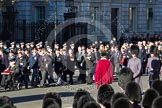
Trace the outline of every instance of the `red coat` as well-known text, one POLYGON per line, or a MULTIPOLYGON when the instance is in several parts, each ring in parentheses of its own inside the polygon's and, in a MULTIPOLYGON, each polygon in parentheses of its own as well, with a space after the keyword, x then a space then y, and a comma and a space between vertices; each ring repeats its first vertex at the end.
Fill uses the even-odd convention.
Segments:
POLYGON ((113 79, 114 81, 113 72, 112 65, 110 61, 105 59, 100 59, 102 60, 99 60, 96 67, 95 82, 97 86, 97 90, 101 85, 105 84, 109 84, 112 83, 113 79))

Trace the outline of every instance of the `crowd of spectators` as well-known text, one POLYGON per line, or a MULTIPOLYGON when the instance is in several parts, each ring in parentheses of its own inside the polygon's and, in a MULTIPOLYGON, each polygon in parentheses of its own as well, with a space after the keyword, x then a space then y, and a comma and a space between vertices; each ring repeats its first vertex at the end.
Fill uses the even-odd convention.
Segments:
MULTIPOLYGON (((93 96, 87 91, 82 89, 79 89, 74 93, 73 102, 71 106, 73 108, 161 108, 162 104, 162 81, 160 80, 156 80, 152 85, 150 89, 147 89, 145 93, 143 95, 139 85, 135 82, 131 81, 127 83, 125 90, 122 92, 115 92, 112 86, 107 84, 103 84, 98 90, 97 96, 97 100, 95 100, 93 96)), ((58 94, 60 93, 53 92, 49 92, 44 95, 42 104, 42 108, 63 108, 63 103, 60 95, 58 94)), ((0 107, 3 108, 17 108, 12 101, 12 99, 6 96, 2 96, 1 98, 0 96, 0 107)))

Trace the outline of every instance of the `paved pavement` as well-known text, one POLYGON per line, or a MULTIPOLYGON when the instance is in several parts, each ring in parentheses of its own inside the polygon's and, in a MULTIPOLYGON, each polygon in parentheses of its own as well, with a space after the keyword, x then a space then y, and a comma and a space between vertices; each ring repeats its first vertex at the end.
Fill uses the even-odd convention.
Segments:
MULTIPOLYGON (((52 87, 46 88, 42 88, 26 89, 18 91, 0 92, 0 96, 6 95, 12 98, 15 104, 18 108, 40 108, 42 105, 42 99, 45 93, 50 92, 56 92, 60 94, 62 98, 63 104, 63 108, 71 108, 73 101, 73 97, 76 90, 80 88, 88 90, 95 99, 96 99, 97 91, 95 85, 77 84, 79 85, 71 85, 52 87)), ((143 85, 144 90, 148 89, 148 82, 147 80, 148 76, 144 76, 142 77, 143 85)), ((114 82, 111 84, 115 91, 115 92, 119 92, 121 91, 117 83, 118 82, 114 82)))

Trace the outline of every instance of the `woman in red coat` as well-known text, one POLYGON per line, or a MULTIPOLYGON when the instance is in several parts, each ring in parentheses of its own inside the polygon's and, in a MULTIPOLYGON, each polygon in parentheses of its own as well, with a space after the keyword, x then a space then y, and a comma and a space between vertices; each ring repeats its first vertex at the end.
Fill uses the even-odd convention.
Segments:
POLYGON ((96 68, 95 78, 95 82, 97 86, 97 90, 101 85, 105 84, 109 84, 113 82, 112 81, 114 80, 113 74, 112 63, 108 60, 107 60, 106 56, 106 52, 103 51, 101 54, 101 58, 98 62, 96 68))

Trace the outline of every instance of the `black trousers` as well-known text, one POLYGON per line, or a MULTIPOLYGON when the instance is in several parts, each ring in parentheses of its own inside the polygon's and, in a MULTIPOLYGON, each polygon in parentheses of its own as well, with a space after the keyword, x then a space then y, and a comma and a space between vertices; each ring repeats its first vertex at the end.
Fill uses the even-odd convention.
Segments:
POLYGON ((26 88, 28 87, 29 77, 29 72, 24 72, 22 76, 23 80, 23 82, 26 88))
POLYGON ((67 76, 68 74, 69 76, 69 81, 68 82, 71 84, 73 84, 73 78, 74 72, 70 70, 67 70, 63 71, 63 76, 62 77, 63 81, 67 82, 67 76))
POLYGON ((79 71, 78 82, 86 83, 86 69, 79 69, 79 71))

